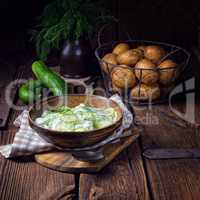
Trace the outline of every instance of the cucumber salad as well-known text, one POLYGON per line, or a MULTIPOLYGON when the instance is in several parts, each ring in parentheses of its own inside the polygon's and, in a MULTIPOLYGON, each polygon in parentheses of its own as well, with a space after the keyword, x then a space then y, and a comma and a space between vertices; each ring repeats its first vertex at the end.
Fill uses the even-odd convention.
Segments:
POLYGON ((88 106, 84 104, 81 104, 77 106, 73 108, 72 108, 65 106, 60 106, 53 110, 45 110, 40 117, 35 120, 36 124, 44 128, 46 128, 58 131, 65 131, 76 132, 89 131, 102 128, 110 125, 114 123, 117 119, 117 112, 112 108, 111 107, 107 108, 97 108, 88 106))

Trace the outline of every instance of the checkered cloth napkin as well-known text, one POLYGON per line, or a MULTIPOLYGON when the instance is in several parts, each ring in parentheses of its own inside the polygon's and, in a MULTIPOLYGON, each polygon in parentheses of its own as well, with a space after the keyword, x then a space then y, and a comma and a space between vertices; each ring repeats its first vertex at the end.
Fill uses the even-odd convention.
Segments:
MULTIPOLYGON (((12 144, 4 145, 5 146, 0 146, 0 153, 6 158, 8 158, 20 156, 32 155, 36 153, 47 151, 54 149, 56 149, 56 146, 47 142, 43 139, 29 126, 28 117, 28 112, 29 111, 25 110, 18 116, 14 122, 14 126, 19 127, 19 129, 15 136, 12 144)), ((131 113, 126 107, 123 103, 121 99, 118 95, 115 95, 110 98, 119 104, 118 105, 122 108, 123 112, 124 110, 123 117, 122 126, 120 130, 123 130, 129 128, 133 120, 133 117, 131 113)))

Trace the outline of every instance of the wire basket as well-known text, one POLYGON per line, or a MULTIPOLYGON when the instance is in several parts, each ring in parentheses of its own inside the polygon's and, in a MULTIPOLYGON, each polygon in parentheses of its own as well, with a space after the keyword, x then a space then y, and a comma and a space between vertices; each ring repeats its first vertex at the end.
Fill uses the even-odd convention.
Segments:
POLYGON ((186 50, 180 47, 170 44, 160 42, 141 40, 131 40, 117 41, 111 42, 101 45, 99 40, 99 47, 95 51, 95 55, 97 58, 101 67, 101 70, 107 95, 109 96, 115 93, 120 94, 124 100, 130 103, 132 102, 136 103, 140 105, 149 104, 149 103, 154 104, 161 103, 167 101, 169 94, 173 89, 180 81, 184 74, 189 61, 190 55, 186 50), (144 98, 143 93, 143 88, 144 84, 142 82, 142 77, 137 78, 136 83, 138 93, 135 97, 130 94, 132 88, 125 87, 124 89, 118 88, 114 88, 112 82, 112 75, 115 68, 119 67, 123 68, 123 66, 112 64, 107 62, 102 59, 107 53, 111 53, 114 47, 120 43, 124 43, 128 44, 131 48, 136 48, 142 45, 148 46, 149 45, 156 45, 161 47, 165 50, 166 54, 159 63, 167 59, 173 60, 177 65, 173 67, 161 69, 158 66, 153 69, 147 69, 141 68, 128 67, 128 69, 135 73, 142 75, 146 71, 144 70, 154 71, 159 74, 162 72, 169 72, 169 71, 173 72, 173 76, 168 85, 163 85, 159 83, 159 98, 154 99, 149 97, 150 98, 144 98))

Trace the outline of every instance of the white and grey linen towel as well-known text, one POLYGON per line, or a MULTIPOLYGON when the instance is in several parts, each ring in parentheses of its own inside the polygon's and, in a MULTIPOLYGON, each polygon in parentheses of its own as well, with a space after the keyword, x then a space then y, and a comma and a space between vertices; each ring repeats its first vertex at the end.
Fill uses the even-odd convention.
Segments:
MULTIPOLYGON (((54 145, 47 142, 42 138, 29 126, 28 117, 28 112, 29 111, 25 110, 18 116, 14 122, 14 126, 19 127, 19 129, 16 133, 12 144, 11 144, 0 146, 0 153, 6 158, 11 158, 21 156, 32 155, 36 153, 52 150, 57 148, 54 145)), ((131 113, 123 103, 119 95, 114 95, 110 98, 114 101, 121 107, 124 113, 123 112, 123 117, 122 126, 119 132, 114 133, 114 134, 118 134, 122 132, 130 126, 133 120, 133 117, 131 113)))

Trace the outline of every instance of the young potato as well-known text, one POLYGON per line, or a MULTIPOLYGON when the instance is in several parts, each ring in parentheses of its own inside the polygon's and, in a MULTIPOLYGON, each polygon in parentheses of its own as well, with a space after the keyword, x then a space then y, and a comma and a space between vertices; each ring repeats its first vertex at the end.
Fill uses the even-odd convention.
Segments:
POLYGON ((147 59, 143 59, 139 61, 135 66, 135 74, 138 79, 143 83, 150 85, 156 82, 157 82, 158 78, 158 73, 156 70, 155 72, 156 66, 154 63, 147 59))
POLYGON ((159 63, 161 64, 157 67, 162 70, 159 71, 159 82, 164 85, 165 85, 169 84, 172 80, 173 76, 174 78, 175 69, 173 69, 175 66, 176 68, 177 64, 173 61, 174 60, 168 59, 166 60, 161 63, 159 63), (168 68, 170 69, 166 69, 168 68), (170 68, 172 68, 171 70, 170 68))
POLYGON ((136 79, 134 74, 133 71, 128 68, 122 67, 116 67, 112 72, 111 76, 112 78, 112 83, 117 87, 123 89, 134 87, 136 83, 136 79))
POLYGON ((141 45, 136 48, 140 50, 143 52, 143 55, 146 47, 147 46, 141 45))
POLYGON ((136 48, 131 50, 135 51, 133 52, 137 52, 140 58, 140 59, 144 57, 144 53, 143 50, 139 49, 140 48, 136 48))
POLYGON ((132 68, 127 65, 118 65, 119 67, 126 68, 132 68))
POLYGON ((159 46, 153 45, 148 45, 150 46, 146 46, 144 53, 145 58, 146 58, 152 61, 153 63, 158 64, 159 62, 165 55, 166 54, 163 48, 159 46))
POLYGON ((130 66, 126 65, 120 65, 118 66, 128 68, 130 66))
POLYGON ((112 74, 115 70, 119 70, 119 68, 129 68, 129 66, 125 65, 117 65, 117 67, 114 67, 111 72, 112 74))
POLYGON ((118 87, 113 83, 112 84, 112 91, 115 92, 119 93, 120 95, 123 91, 124 90, 118 87))
POLYGON ((142 57, 144 57, 144 53, 146 46, 142 45, 139 46, 135 49, 140 49, 138 50, 142 51, 142 57))
POLYGON ((134 49, 131 49, 117 56, 117 60, 119 64, 127 65, 130 66, 134 66, 142 57, 141 51, 140 53, 139 51, 134 49))
POLYGON ((112 52, 113 53, 117 55, 119 55, 129 50, 130 48, 128 44, 124 43, 119 43, 119 44, 115 46, 112 52))
POLYGON ((149 85, 141 84, 142 85, 138 85, 133 88, 130 93, 130 97, 133 98, 143 100, 154 100, 159 98, 160 96, 160 88, 158 84, 154 84, 150 86, 149 85))
POLYGON ((110 73, 114 66, 112 65, 116 65, 118 64, 117 61, 117 57, 116 55, 112 53, 109 53, 105 55, 102 59, 102 60, 106 62, 102 62, 102 66, 103 70, 107 73, 110 73))

